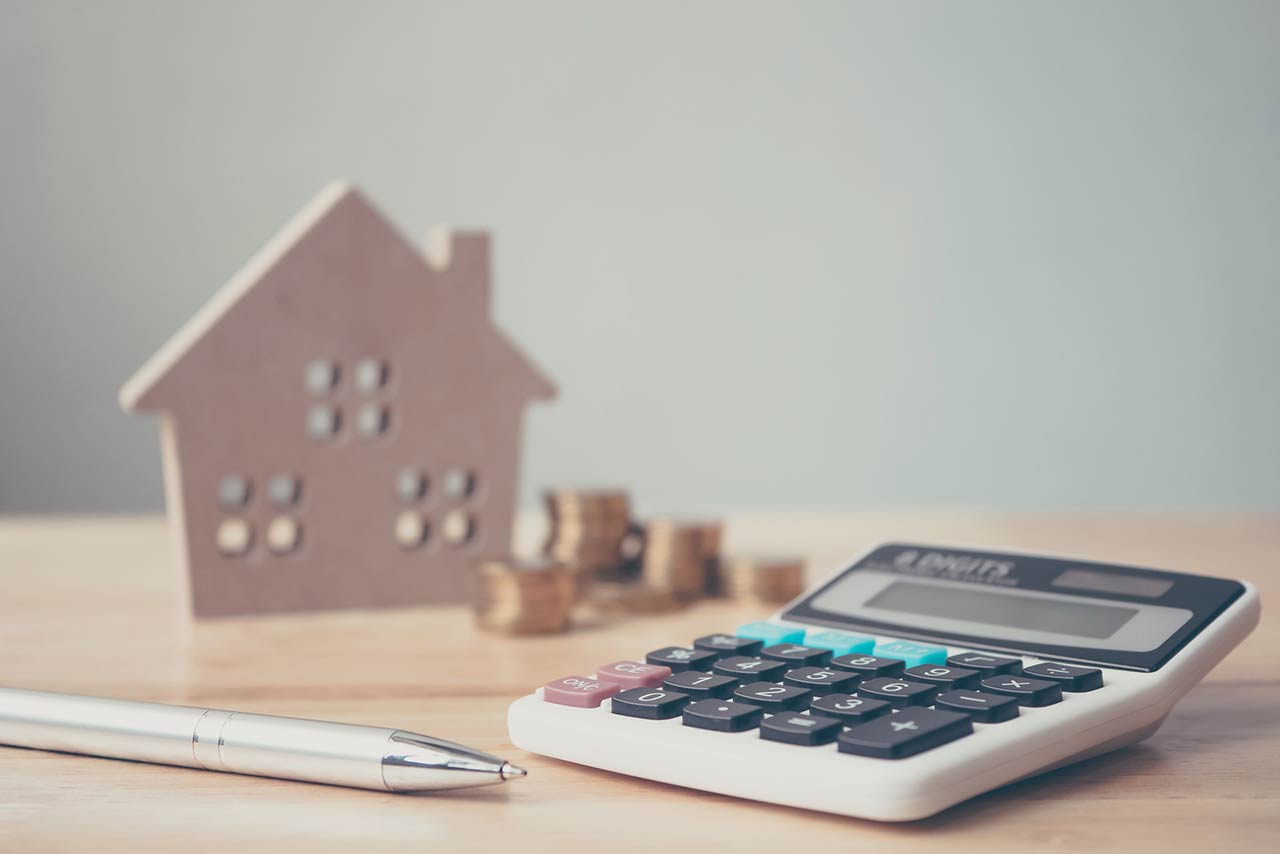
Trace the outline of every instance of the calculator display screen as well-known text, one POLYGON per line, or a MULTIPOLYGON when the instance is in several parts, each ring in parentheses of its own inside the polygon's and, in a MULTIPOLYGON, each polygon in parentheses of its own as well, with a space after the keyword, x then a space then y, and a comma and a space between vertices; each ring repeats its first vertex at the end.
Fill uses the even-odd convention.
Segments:
POLYGON ((927 616, 962 619, 990 626, 1039 630, 1098 639, 1110 638, 1139 612, 1135 608, 1034 598, 1001 591, 936 586, 897 581, 886 586, 864 604, 869 607, 927 616))
POLYGON ((1245 590, 1240 582, 1227 579, 1074 559, 908 543, 890 543, 877 547, 783 610, 781 619, 888 637, 1138 670, 1157 670, 1245 590))

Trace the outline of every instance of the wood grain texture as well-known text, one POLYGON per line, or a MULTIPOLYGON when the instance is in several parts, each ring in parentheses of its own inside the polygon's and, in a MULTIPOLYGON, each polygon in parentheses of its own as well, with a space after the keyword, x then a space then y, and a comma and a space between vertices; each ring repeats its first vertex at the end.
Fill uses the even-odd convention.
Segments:
MULTIPOLYGON (((347 850, 563 850, 651 851, 668 849, 925 851, 943 845, 954 851, 1125 851, 1270 850, 1280 833, 1280 623, 1266 613, 1256 632, 1178 706, 1159 733, 1141 745, 993 792, 924 822, 891 826, 775 807, 685 790, 522 754, 506 738, 505 709, 510 700, 549 679, 764 615, 763 610, 716 602, 673 615, 590 626, 566 636, 513 641, 477 634, 466 612, 455 607, 239 618, 191 624, 181 610, 181 579, 160 519, 0 519, 0 684, 398 726, 454 739, 502 754, 530 768, 530 778, 518 784, 437 796, 407 797, 0 747, 0 851, 347 850)), ((818 575, 876 542, 892 539, 1007 546, 1249 578, 1258 584, 1265 604, 1280 588, 1280 515, 1021 514, 867 511, 737 514, 728 526, 729 549, 805 553, 818 575)), ((537 542, 536 525, 524 524, 518 539, 537 542)))

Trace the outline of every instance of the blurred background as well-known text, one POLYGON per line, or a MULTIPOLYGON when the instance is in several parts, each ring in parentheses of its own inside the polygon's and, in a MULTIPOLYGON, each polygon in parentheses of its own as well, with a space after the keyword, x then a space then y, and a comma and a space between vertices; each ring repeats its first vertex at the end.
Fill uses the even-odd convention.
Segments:
POLYGON ((642 506, 668 510, 866 504, 1007 507, 1274 507, 1280 504, 1280 3, 1114 3, 434 2, 0 2, 0 512, 157 510, 163 505, 157 423, 118 410, 117 387, 331 178, 351 178, 410 236, 439 221, 495 230, 497 319, 561 385, 561 400, 532 410, 525 437, 525 497, 551 482, 626 485, 642 506))

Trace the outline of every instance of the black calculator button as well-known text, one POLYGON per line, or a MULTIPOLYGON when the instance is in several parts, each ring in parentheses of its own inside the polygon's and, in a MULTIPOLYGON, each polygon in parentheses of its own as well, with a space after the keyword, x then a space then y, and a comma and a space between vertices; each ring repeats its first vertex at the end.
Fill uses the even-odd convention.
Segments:
POLYGON ((1100 669, 1046 662, 1025 667, 1023 672, 1028 675, 1059 683, 1063 691, 1075 693, 1093 691, 1103 686, 1103 675, 1100 669))
POLYGON ((708 698, 729 698, 738 683, 736 678, 697 671, 689 670, 671 675, 664 680, 663 687, 686 694, 697 700, 708 698))
POLYGON ((907 668, 904 672, 904 678, 915 681, 926 682, 938 685, 940 690, 975 687, 980 677, 979 672, 971 669, 938 665, 925 664, 907 668))
POLYGON ((824 667, 811 666, 793 669, 786 672, 782 683, 795 687, 808 688, 815 696, 833 693, 840 693, 852 691, 860 679, 856 674, 824 667))
POLYGON ((927 706, 932 703, 937 693, 937 685, 915 682, 893 677, 884 677, 861 682, 857 690, 860 696, 887 701, 896 708, 903 708, 909 706, 927 706))
POLYGON ((790 714, 783 713, 773 715, 760 723, 760 735, 762 739, 798 745, 809 746, 828 744, 836 739, 842 730, 841 721, 832 718, 813 716, 801 713, 790 714))
POLYGON ((988 691, 1015 697, 1022 706, 1039 707, 1055 704, 1062 700, 1062 687, 1059 683, 1030 677, 1021 674, 990 677, 983 680, 981 684, 982 691, 988 691))
POLYGON ((763 709, 759 706, 747 703, 716 699, 707 699, 687 704, 683 710, 683 725, 721 732, 742 732, 759 726, 764 714, 763 709))
POLYGON ((859 697, 843 693, 835 693, 814 698, 811 703, 811 709, 815 714, 839 719, 847 726, 863 723, 891 712, 893 708, 888 701, 859 697))
POLYGON ((611 701, 611 713, 633 717, 654 720, 668 719, 678 716, 690 699, 688 694, 657 688, 646 688, 642 687, 625 690, 615 695, 611 701))
POLYGON ((911 708, 848 729, 839 738, 839 752, 879 758, 898 759, 914 755, 960 738, 973 732, 971 718, 965 714, 925 708, 911 708))
POLYGON ((1015 697, 991 693, 968 690, 957 690, 939 694, 935 701, 936 709, 966 713, 978 723, 995 723, 1009 720, 1019 715, 1019 703, 1015 697))
POLYGON ((792 667, 811 666, 823 666, 830 660, 832 654, 831 650, 792 644, 778 644, 763 648, 759 654, 763 657, 785 662, 792 667))
POLYGON ((863 679, 869 679, 887 676, 901 676, 905 666, 904 660, 885 658, 862 654, 847 654, 832 658, 829 664, 833 667, 858 674, 863 679))
POLYGON ((948 665, 976 670, 980 673, 982 678, 998 675, 1013 674, 1021 672, 1023 663, 1021 659, 976 652, 966 652, 949 656, 947 660, 948 665))
POLYGON ((782 662, 754 657, 736 656, 717 661, 712 668, 712 672, 721 675, 729 676, 747 681, 767 681, 780 680, 785 672, 790 666, 782 662))
POLYGON ((706 670, 716 660, 717 654, 703 650, 680 647, 666 647, 647 653, 645 663, 669 667, 674 672, 681 672, 687 670, 706 670))
POLYGON ((715 653, 718 658, 734 656, 753 656, 758 654, 763 646, 763 641, 739 637, 729 634, 713 634, 698 638, 694 642, 694 648, 715 653))
POLYGON ((809 706, 812 695, 809 690, 790 686, 785 686, 770 682, 756 682, 738 687, 734 693, 734 699, 763 707, 766 713, 772 714, 782 711, 802 710, 809 706))

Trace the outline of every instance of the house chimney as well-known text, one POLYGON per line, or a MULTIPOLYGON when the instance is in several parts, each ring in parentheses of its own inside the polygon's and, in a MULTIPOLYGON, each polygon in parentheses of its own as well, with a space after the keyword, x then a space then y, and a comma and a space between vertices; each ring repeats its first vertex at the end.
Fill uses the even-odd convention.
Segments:
POLYGON ((430 267, 439 274, 438 280, 450 304, 458 306, 462 310, 489 316, 490 268, 490 235, 485 231, 456 231, 447 226, 431 226, 427 231, 423 253, 430 267))

